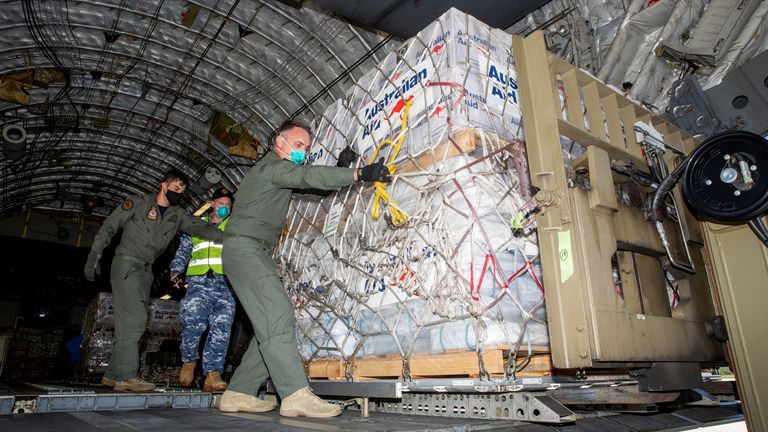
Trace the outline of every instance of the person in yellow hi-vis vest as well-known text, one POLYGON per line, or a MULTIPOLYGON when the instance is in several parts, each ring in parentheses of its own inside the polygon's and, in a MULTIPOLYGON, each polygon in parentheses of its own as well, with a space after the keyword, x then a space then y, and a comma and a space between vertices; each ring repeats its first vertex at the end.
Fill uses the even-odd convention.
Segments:
MULTIPOLYGON (((187 292, 181 303, 180 317, 182 329, 181 351, 183 364, 179 378, 182 386, 190 386, 193 381, 198 357, 200 339, 207 327, 209 331, 203 353, 204 391, 224 391, 228 384, 221 378, 228 346, 236 305, 233 291, 223 271, 221 255, 222 251, 222 243, 208 241, 197 237, 183 235, 177 252, 170 266, 171 280, 178 283, 186 267, 187 292)), ((212 193, 212 214, 202 219, 224 231, 234 199, 231 192, 223 187, 212 193)))

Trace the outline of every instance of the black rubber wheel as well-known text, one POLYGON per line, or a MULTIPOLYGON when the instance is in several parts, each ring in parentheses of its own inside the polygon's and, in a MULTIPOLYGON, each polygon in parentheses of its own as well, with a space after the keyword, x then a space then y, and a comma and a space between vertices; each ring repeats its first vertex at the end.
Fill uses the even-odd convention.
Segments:
POLYGON ((723 221, 746 221, 768 212, 768 141, 762 137, 751 132, 739 131, 729 131, 714 136, 706 140, 692 152, 683 174, 683 194, 689 206, 700 216, 723 221))

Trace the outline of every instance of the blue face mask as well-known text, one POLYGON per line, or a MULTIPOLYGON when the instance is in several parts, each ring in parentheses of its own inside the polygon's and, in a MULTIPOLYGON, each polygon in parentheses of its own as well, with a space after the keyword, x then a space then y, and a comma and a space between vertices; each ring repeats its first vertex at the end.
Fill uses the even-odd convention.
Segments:
POLYGON ((297 165, 300 165, 305 161, 306 157, 306 152, 303 150, 292 150, 290 154, 290 160, 297 165))
POLYGON ((229 212, 229 208, 227 207, 222 207, 224 206, 220 207, 216 210, 217 214, 220 218, 224 218, 228 216, 229 212))

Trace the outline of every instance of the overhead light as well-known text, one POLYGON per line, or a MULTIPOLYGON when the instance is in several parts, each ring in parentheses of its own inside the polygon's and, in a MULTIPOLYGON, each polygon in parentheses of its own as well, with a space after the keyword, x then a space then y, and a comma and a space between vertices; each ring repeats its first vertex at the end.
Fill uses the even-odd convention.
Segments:
POLYGON ((203 177, 212 185, 216 184, 221 181, 222 176, 220 171, 217 168, 213 167, 208 167, 205 172, 203 177))
POLYGON ((100 205, 99 199, 94 196, 82 195, 80 199, 80 202, 82 206, 82 211, 83 215, 88 216, 92 214, 94 209, 100 205))
POLYGON ((35 311, 35 316, 36 314, 37 318, 43 319, 47 317, 50 313, 50 308, 46 306, 38 306, 35 311))

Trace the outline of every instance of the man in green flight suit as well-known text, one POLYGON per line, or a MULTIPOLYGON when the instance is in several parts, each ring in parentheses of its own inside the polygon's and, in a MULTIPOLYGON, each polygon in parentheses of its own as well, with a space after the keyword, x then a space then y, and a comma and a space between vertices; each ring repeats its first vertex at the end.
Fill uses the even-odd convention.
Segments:
MULTIPOLYGON (((253 325, 254 336, 220 401, 219 410, 227 412, 264 412, 276 408, 273 403, 255 397, 262 382, 270 376, 282 400, 279 413, 284 416, 332 417, 342 414, 338 405, 327 403, 311 393, 299 355, 296 341, 294 308, 276 271, 271 251, 285 222, 293 189, 312 189, 331 190, 350 185, 357 181, 390 181, 388 168, 381 161, 358 169, 303 165, 311 139, 309 127, 288 120, 280 126, 274 149, 259 160, 245 176, 236 194, 237 206, 226 229, 222 255, 224 268, 237 296, 253 325)), ((348 147, 341 154, 352 152, 348 147)))
POLYGON ((189 183, 188 176, 176 170, 170 170, 162 179, 159 191, 141 196, 128 196, 120 207, 113 211, 104 222, 95 237, 84 271, 87 280, 92 281, 100 271, 99 260, 103 250, 110 242, 119 229, 123 228, 123 234, 115 253, 111 268, 111 278, 115 333, 115 340, 108 368, 101 383, 120 391, 153 391, 156 385, 147 382, 138 377, 139 360, 138 343, 145 330, 147 319, 147 308, 153 276, 152 263, 166 248, 179 230, 195 236, 219 242, 223 240, 223 232, 199 219, 185 215, 184 209, 178 205, 189 183))

